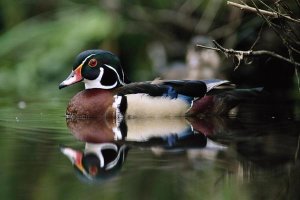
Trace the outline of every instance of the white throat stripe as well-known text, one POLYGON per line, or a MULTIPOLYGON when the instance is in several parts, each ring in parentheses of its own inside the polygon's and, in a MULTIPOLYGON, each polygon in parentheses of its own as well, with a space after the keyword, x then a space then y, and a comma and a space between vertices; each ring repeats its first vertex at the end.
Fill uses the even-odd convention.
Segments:
MULTIPOLYGON (((117 71, 116 72, 116 68, 115 70, 112 66, 105 64, 105 66, 113 70, 116 74, 120 83, 123 85, 125 85, 125 83, 121 80, 119 75, 117 71)), ((124 78, 124 73, 123 75, 123 80, 124 78)), ((123 71, 122 72, 123 74, 123 71)))

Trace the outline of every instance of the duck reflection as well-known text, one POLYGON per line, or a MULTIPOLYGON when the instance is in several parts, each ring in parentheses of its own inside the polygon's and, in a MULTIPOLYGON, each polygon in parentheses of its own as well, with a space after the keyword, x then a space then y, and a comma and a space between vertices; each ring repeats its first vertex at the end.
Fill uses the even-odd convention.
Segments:
POLYGON ((61 152, 70 159, 71 162, 79 173, 80 177, 88 181, 99 181, 114 176, 121 168, 124 162, 130 148, 150 148, 155 154, 165 152, 179 152, 197 149, 207 148, 214 152, 227 148, 210 140, 207 136, 213 133, 214 130, 212 124, 202 119, 169 118, 157 119, 153 119, 129 119, 126 124, 121 124, 118 128, 102 119, 80 119, 82 120, 67 119, 67 125, 76 138, 85 142, 85 147, 83 151, 73 149, 69 147, 61 147, 61 152), (118 129, 118 131, 113 130, 118 129))
POLYGON ((61 147, 61 152, 70 159, 71 162, 74 166, 78 173, 79 178, 83 180, 92 182, 95 181, 108 179, 114 176, 121 168, 127 154, 128 150, 128 146, 124 144, 120 145, 115 143, 97 143, 99 144, 86 143, 85 148, 83 152, 78 150, 73 149, 69 147, 61 147))
POLYGON ((71 132, 75 137, 77 139, 85 142, 94 143, 99 143, 117 141, 144 141, 153 140, 153 138, 158 138, 167 140, 176 137, 179 141, 187 136, 198 134, 201 134, 205 136, 209 136, 214 134, 220 130, 226 129, 228 119, 213 117, 215 118, 182 118, 179 117, 175 118, 140 118, 128 119, 118 124, 111 121, 107 121, 105 118, 83 119, 67 119, 67 125, 71 132))
POLYGON ((130 149, 139 148, 150 149, 155 155, 170 154, 175 155, 177 164, 183 154, 187 158, 193 169, 199 169, 205 165, 203 161, 209 161, 213 164, 219 163, 217 167, 222 167, 226 172, 235 175, 242 180, 249 177, 256 178, 255 174, 269 172, 275 169, 280 169, 286 172, 286 165, 290 166, 297 165, 299 157, 299 132, 300 125, 297 120, 286 119, 268 118, 264 121, 260 117, 258 121, 248 119, 244 121, 239 118, 212 118, 160 118, 128 119, 117 126, 113 123, 100 119, 67 119, 67 125, 74 137, 86 143, 84 150, 77 150, 67 147, 61 147, 61 152, 70 159, 81 178, 92 182, 105 180, 114 176, 120 171, 130 149))

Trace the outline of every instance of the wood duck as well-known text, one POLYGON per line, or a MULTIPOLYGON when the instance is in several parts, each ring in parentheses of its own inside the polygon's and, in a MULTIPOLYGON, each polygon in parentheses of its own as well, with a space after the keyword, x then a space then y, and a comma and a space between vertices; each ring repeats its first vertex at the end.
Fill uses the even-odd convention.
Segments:
POLYGON ((233 90, 234 86, 228 81, 224 80, 198 80, 194 81, 190 80, 158 80, 134 83, 130 83, 120 64, 118 57, 110 52, 102 50, 88 50, 81 53, 76 57, 71 74, 59 86, 60 89, 78 82, 84 82, 85 89, 74 96, 70 101, 66 111, 67 117, 84 118, 104 117, 108 119, 112 118, 119 122, 124 118, 140 117, 191 116, 195 116, 202 113, 217 114, 227 114, 229 110, 236 105, 236 101, 228 103, 223 101, 225 99, 223 92, 233 90))

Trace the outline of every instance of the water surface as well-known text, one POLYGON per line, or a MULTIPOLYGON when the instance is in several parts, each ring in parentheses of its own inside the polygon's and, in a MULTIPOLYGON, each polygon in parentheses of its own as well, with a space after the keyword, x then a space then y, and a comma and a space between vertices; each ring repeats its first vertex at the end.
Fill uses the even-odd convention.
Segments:
MULTIPOLYGON (((270 113, 270 108, 261 107, 257 110, 249 109, 236 117, 226 118, 206 118, 196 122, 192 120, 178 119, 155 120, 128 122, 128 131, 136 124, 148 123, 153 128, 139 126, 136 134, 140 133, 142 137, 120 138, 116 141, 110 142, 103 140, 100 144, 110 144, 112 148, 116 145, 119 150, 123 147, 116 165, 112 166, 113 171, 105 175, 106 172, 95 178, 86 176, 77 169, 60 150, 62 145, 84 153, 88 142, 80 141, 72 132, 76 127, 72 129, 68 128, 64 115, 67 99, 51 98, 47 100, 35 100, 27 102, 10 102, 3 98, 0 109, 1 153, 0 178, 0 196, 4 199, 299 199, 300 170, 299 161, 299 125, 297 109, 285 109, 290 105, 282 105, 284 112, 280 111, 278 115, 270 113)), ((106 158, 106 162, 113 161, 119 154, 108 150, 103 155, 111 156, 106 158)), ((93 173, 94 168, 90 167, 88 172, 93 173)), ((95 130, 102 131, 97 126, 95 130)))

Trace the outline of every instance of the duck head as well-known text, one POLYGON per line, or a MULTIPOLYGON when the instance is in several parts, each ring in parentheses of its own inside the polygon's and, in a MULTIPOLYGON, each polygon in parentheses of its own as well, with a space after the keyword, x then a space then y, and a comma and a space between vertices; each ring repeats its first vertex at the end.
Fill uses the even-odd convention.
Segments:
POLYGON ((98 182, 104 180, 109 179, 115 176, 120 170, 126 158, 127 153, 129 149, 125 144, 107 143, 86 143, 84 151, 77 150, 69 147, 63 147, 65 146, 60 147, 61 152, 69 159, 75 168, 78 173, 79 177, 83 180, 89 182, 98 182))
POLYGON ((102 50, 88 50, 83 52, 82 52, 76 57, 71 74, 59 85, 59 89, 63 88, 81 81, 85 83, 85 89, 97 88, 104 89, 111 89, 119 87, 129 83, 128 79, 124 73, 119 60, 118 57, 110 52, 102 50))

